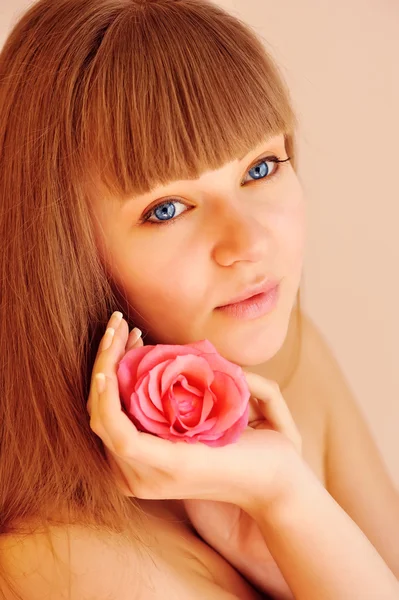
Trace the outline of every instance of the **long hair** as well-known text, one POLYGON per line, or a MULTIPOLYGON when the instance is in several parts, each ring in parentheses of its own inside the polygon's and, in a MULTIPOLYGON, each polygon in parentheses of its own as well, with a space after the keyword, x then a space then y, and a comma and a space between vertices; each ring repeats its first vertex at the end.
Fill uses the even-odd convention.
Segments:
POLYGON ((117 531, 129 531, 133 504, 118 491, 106 462, 101 443, 90 429, 86 406, 94 357, 110 313, 119 308, 115 289, 100 260, 94 233, 90 194, 98 182, 110 195, 122 198, 149 191, 153 186, 177 179, 194 178, 250 151, 269 134, 285 133, 288 154, 294 158, 296 121, 288 92, 280 74, 262 42, 246 24, 205 0, 39 0, 19 19, 0 53, 0 520, 0 533, 17 532, 20 528, 61 522, 84 523, 117 531))

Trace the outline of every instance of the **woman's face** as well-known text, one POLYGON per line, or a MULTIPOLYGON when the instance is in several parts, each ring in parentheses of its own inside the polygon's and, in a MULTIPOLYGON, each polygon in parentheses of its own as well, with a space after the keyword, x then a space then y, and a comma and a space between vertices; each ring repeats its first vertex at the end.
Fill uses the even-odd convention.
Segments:
MULTIPOLYGON (((273 159, 287 159, 284 140, 283 135, 266 140, 241 160, 234 161, 217 170, 205 172, 197 180, 180 180, 155 189, 150 193, 132 198, 122 204, 97 195, 94 201, 99 228, 103 230, 104 242, 103 259, 117 286, 125 296, 136 317, 135 324, 149 335, 144 339, 153 343, 182 344, 208 339, 226 359, 244 366, 256 365, 268 360, 280 349, 286 336, 289 320, 301 279, 304 239, 304 204, 301 186, 289 161, 278 165, 273 159), (267 294, 225 309, 220 308, 241 296, 253 294, 265 282, 279 282, 277 300, 271 305, 267 294)), ((158 168, 155 156, 153 168, 158 168)))

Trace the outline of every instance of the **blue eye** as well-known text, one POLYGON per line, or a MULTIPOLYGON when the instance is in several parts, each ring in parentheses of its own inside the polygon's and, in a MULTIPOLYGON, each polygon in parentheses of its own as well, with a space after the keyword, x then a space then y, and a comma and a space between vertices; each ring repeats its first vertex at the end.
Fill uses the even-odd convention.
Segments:
POLYGON ((188 209, 186 205, 179 201, 175 200, 169 200, 156 206, 144 216, 144 221, 156 224, 159 224, 163 222, 169 222, 173 220, 188 209))
MULTIPOLYGON (((289 158, 285 160, 281 160, 274 156, 270 156, 262 159, 247 172, 253 179, 258 180, 269 178, 273 176, 278 173, 279 167, 279 163, 286 162, 290 160, 289 158)), ((246 181, 244 179, 243 183, 246 181)))
MULTIPOLYGON (((157 205, 147 212, 142 218, 142 222, 146 222, 158 225, 175 221, 177 217, 188 210, 192 209, 181 201, 170 199, 157 205)), ((289 157, 283 161, 275 156, 268 156, 258 161, 253 167, 248 170, 248 174, 256 180, 269 179, 277 175, 280 170, 280 163, 286 163, 292 159, 289 157)), ((246 182, 244 179, 242 183, 246 182)))
POLYGON ((176 208, 174 204, 170 201, 169 203, 158 206, 154 211, 154 215, 157 219, 162 220, 167 220, 171 219, 175 216, 176 212, 176 208))
POLYGON ((266 161, 263 161, 256 166, 249 170, 250 175, 256 179, 260 179, 266 177, 270 174, 271 169, 269 165, 266 161))

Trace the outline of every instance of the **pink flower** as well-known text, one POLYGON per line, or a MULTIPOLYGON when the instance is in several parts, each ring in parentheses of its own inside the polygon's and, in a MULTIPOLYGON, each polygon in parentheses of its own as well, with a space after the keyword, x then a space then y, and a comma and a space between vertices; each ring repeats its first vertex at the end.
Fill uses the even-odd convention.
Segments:
POLYGON ((248 422, 250 392, 241 368, 221 357, 211 343, 207 340, 187 345, 164 345, 146 346, 128 351, 119 363, 117 371, 121 401, 128 415, 138 429, 172 441, 201 442, 210 446, 223 446, 237 441, 248 422))

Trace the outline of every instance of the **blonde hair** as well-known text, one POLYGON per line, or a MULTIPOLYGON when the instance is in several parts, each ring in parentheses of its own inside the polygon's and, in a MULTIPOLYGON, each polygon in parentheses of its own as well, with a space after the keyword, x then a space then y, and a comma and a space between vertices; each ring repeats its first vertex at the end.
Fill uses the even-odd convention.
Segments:
POLYGON ((90 192, 98 179, 110 194, 121 198, 149 191, 152 187, 175 179, 194 178, 207 169, 214 169, 248 152, 270 134, 285 133, 288 154, 294 158, 295 119, 286 86, 261 41, 246 24, 205 0, 40 0, 22 16, 7 39, 0 55, 0 195, 1 199, 0 244, 1 309, 0 314, 0 428, 0 531, 4 534, 21 530, 22 524, 81 523, 123 532, 131 527, 132 503, 117 490, 99 439, 91 432, 86 407, 91 371, 98 344, 110 314, 119 308, 115 289, 100 260, 93 232, 90 192))

